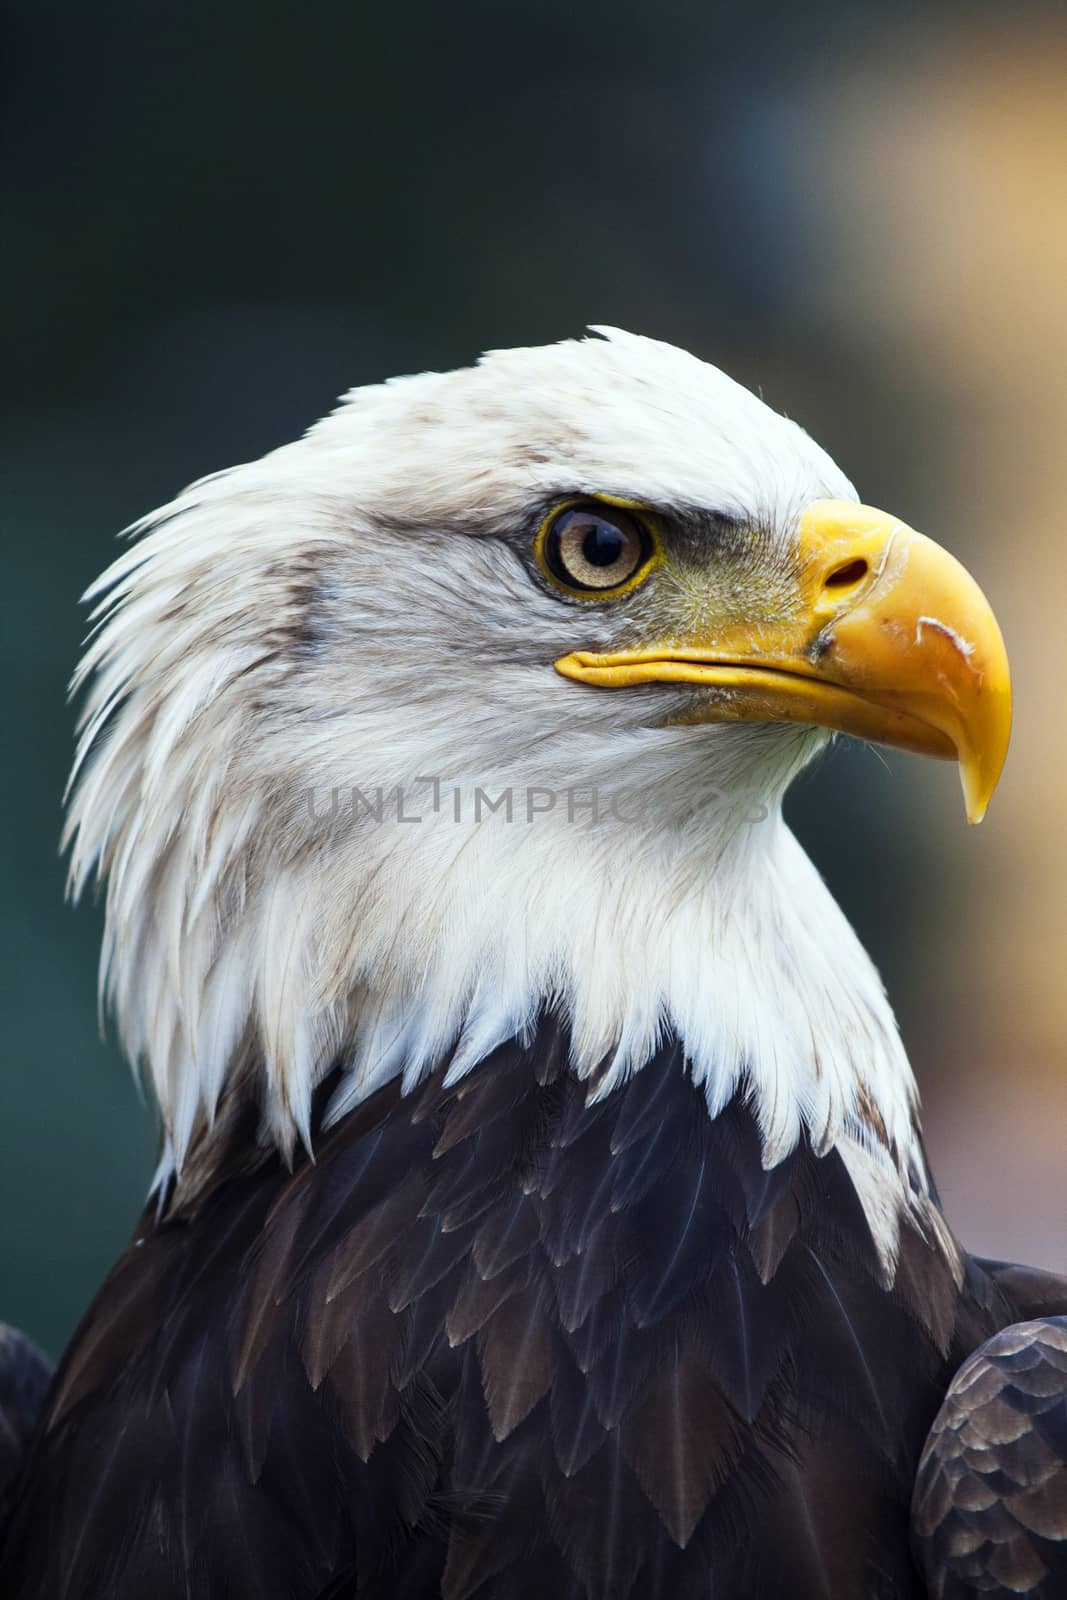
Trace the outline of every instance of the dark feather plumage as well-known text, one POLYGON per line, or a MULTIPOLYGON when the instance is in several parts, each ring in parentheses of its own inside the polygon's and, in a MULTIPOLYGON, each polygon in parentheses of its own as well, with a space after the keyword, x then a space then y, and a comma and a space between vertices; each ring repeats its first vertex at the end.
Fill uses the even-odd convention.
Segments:
MULTIPOLYGON (((987 1342, 961 1368, 937 1417, 919 1466, 914 1501, 914 1526, 916 1545, 933 1600, 966 1600, 970 1595, 1027 1596, 1034 1600, 1055 1600, 1067 1593, 1067 1315, 1016 1323, 987 1342)), ((1033 1293, 1038 1275, 1007 1267, 1000 1270, 1000 1281, 1033 1293)), ((1037 1285, 1038 1298, 1052 1287, 1037 1285)))
POLYGON ((917 1600, 925 1591, 908 1542, 909 1501, 922 1444, 955 1370, 974 1346, 1015 1318, 1034 1282, 972 1261, 960 1292, 947 1259, 907 1223, 895 1288, 887 1291, 866 1222, 840 1157, 801 1143, 779 1167, 765 1173, 752 1112, 740 1098, 713 1120, 673 1041, 627 1084, 595 1103, 566 1067, 566 1039, 549 1019, 531 1041, 506 1044, 452 1090, 439 1072, 406 1098, 395 1082, 315 1138, 315 1162, 253 1161, 237 1146, 231 1172, 190 1209, 147 1215, 83 1322, 64 1361, 7 1531, 4 1574, 12 1600, 213 1600, 222 1595, 283 1600, 705 1600, 709 1599, 917 1600))
POLYGON ((4 1502, 21 1465, 28 1443, 33 1434, 52 1376, 52 1364, 32 1341, 16 1329, 0 1323, 0 1526, 2 1522, 4 1502))

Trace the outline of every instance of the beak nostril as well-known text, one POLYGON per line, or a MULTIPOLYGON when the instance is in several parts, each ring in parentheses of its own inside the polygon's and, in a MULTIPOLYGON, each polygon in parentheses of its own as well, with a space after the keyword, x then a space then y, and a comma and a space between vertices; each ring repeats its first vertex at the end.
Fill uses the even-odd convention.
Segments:
POLYGON ((855 558, 834 569, 825 580, 825 588, 842 588, 854 586, 866 576, 869 570, 867 561, 862 558, 855 558))

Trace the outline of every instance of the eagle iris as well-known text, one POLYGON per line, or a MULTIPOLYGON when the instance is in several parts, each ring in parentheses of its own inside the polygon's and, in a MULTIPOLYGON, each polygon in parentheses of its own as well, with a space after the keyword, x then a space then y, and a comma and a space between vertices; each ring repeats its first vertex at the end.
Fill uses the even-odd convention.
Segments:
POLYGON ((539 530, 536 549, 543 572, 558 586, 572 593, 605 598, 622 592, 641 576, 654 550, 651 532, 638 516, 624 509, 595 502, 569 502, 555 509, 539 530))

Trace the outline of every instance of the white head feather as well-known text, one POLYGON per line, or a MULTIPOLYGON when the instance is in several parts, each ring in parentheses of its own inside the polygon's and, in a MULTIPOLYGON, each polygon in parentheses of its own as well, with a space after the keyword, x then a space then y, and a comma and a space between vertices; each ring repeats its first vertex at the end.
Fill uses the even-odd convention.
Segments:
POLYGON ((805 1126, 817 1147, 843 1150, 887 1260, 892 1258, 899 1205, 927 1206, 912 1080, 876 971, 780 816, 783 791, 826 736, 797 726, 664 726, 673 690, 598 692, 561 680, 552 662, 574 648, 609 648, 618 627, 610 608, 567 603, 537 579, 526 553, 537 512, 564 494, 611 493, 661 507, 724 512, 764 529, 765 555, 790 551, 800 508, 817 496, 855 497, 847 480, 807 435, 715 369, 665 344, 605 329, 605 337, 488 355, 476 368, 357 390, 300 441, 193 486, 132 531, 141 537, 95 585, 97 629, 74 682, 89 685, 68 826, 75 891, 95 872, 107 885, 102 981, 131 1057, 147 1066, 165 1119, 167 1177, 235 1080, 262 1100, 266 1127, 284 1150, 309 1133, 311 1092, 331 1066, 344 1066, 334 1116, 402 1070, 411 1085, 454 1047, 450 1072, 460 1074, 553 1003, 572 1021, 574 1066, 603 1092, 643 1063, 666 1026, 678 1031, 713 1112, 745 1086, 759 1116, 767 1166, 782 1158, 805 1126), (478 805, 477 788, 493 800, 510 789, 513 816, 478 805), (594 787, 608 814, 592 826, 583 804, 594 787), (875 1105, 883 1130, 876 1138, 863 1108, 875 1105))

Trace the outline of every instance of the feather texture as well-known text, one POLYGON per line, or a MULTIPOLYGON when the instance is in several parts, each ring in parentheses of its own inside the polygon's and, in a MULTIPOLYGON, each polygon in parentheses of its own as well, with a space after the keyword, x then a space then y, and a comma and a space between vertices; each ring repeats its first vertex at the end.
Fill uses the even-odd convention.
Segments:
MULTIPOLYGON (((596 1099, 567 1066, 558 1024, 549 1019, 449 1089, 445 1065, 405 1098, 394 1081, 316 1137, 316 1163, 298 1155, 293 1172, 255 1141, 254 1119, 233 1135, 233 1173, 193 1207, 147 1217, 93 1305, 64 1362, 6 1534, 4 1578, 13 1600, 52 1595, 89 1600, 358 1597, 421 1600, 706 1600, 707 1594, 917 1600, 923 1590, 908 1547, 908 1500, 923 1439, 969 1341, 1013 1320, 1014 1295, 1056 1303, 1056 1281, 970 1262, 961 1290, 955 1258, 910 1229, 897 1286, 887 1287, 878 1252, 839 1155, 800 1143, 778 1168, 765 1172, 752 1110, 737 1098, 712 1120, 671 1039, 631 1081, 596 1099)), ((316 1128, 335 1084, 325 1083, 315 1105, 316 1128)), ((1031 1493, 1030 1522, 1045 1514, 1031 1493)))
MULTIPOLYGON (((914 1540, 933 1600, 965 1600, 973 1594, 1053 1600, 1067 1591, 1067 1314, 1016 1323, 986 1342, 960 1369, 938 1414, 920 1463, 914 1495, 914 1540)), ((1053 1291, 1054 1279, 1018 1268, 993 1269, 1001 1287, 1028 1294, 1035 1310, 1049 1301, 1064 1305, 1063 1289, 1053 1291)))

